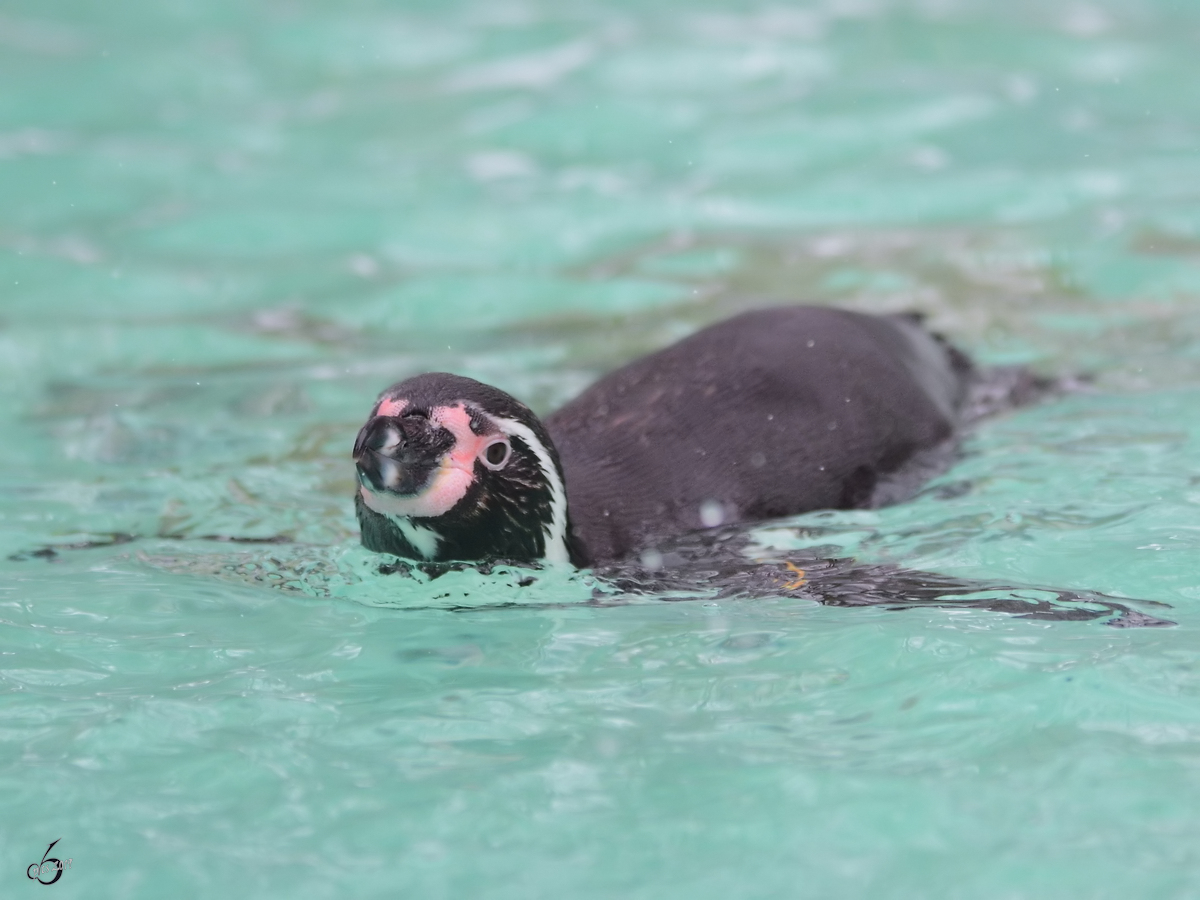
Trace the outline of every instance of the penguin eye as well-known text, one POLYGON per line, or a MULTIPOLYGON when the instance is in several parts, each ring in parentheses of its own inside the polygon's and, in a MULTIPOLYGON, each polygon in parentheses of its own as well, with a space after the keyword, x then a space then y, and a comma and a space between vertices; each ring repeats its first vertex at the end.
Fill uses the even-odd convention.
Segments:
POLYGON ((494 470, 502 469, 507 463, 511 455, 511 447, 508 441, 504 439, 500 439, 489 444, 482 455, 482 461, 487 468, 494 470))

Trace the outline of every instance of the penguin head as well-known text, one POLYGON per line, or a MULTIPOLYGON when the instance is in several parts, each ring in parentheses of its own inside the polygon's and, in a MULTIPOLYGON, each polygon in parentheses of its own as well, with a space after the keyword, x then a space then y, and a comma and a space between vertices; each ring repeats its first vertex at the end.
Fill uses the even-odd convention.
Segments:
POLYGON ((570 537, 564 481, 558 455, 544 427, 528 407, 498 389, 464 377, 431 372, 398 383, 383 391, 356 439, 353 452, 358 478, 356 506, 364 546, 371 550, 426 561, 456 561, 577 562, 582 556, 570 537))

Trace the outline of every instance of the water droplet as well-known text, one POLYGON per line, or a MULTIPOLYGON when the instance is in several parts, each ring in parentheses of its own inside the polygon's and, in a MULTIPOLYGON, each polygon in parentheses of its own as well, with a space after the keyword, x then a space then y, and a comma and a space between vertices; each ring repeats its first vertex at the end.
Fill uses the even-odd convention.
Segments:
POLYGON ((725 517, 723 505, 719 501, 713 500, 708 500, 701 504, 700 511, 700 519, 703 526, 709 528, 718 526, 725 521, 725 517))

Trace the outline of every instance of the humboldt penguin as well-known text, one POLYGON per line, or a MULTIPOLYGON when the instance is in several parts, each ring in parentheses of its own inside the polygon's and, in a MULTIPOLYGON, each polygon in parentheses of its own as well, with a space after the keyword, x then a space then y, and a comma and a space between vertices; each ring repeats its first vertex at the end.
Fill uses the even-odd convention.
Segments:
POLYGON ((618 560, 693 530, 799 514, 814 510, 874 507, 906 498, 948 461, 967 414, 967 398, 978 371, 964 354, 924 328, 916 316, 878 316, 824 307, 798 306, 750 311, 722 321, 610 373, 542 422, 527 406, 501 390, 462 376, 431 372, 396 383, 380 394, 353 446, 358 478, 356 510, 366 548, 419 561, 489 561, 570 563, 581 568, 618 560))

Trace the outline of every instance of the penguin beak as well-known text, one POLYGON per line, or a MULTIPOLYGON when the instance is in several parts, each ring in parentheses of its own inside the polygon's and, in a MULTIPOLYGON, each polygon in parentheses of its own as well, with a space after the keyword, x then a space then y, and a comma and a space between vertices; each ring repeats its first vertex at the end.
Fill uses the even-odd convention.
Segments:
POLYGON ((365 487, 376 492, 385 492, 398 478, 399 472, 396 451, 402 449, 403 433, 399 426, 398 420, 387 417, 375 417, 367 422, 359 432, 354 445, 353 454, 360 483, 365 487))
POLYGON ((445 431, 424 417, 414 416, 395 417, 377 416, 368 421, 358 433, 353 450, 359 481, 365 488, 376 493, 391 493, 406 496, 416 495, 422 490, 430 474, 440 463, 448 435, 439 435, 445 431))

